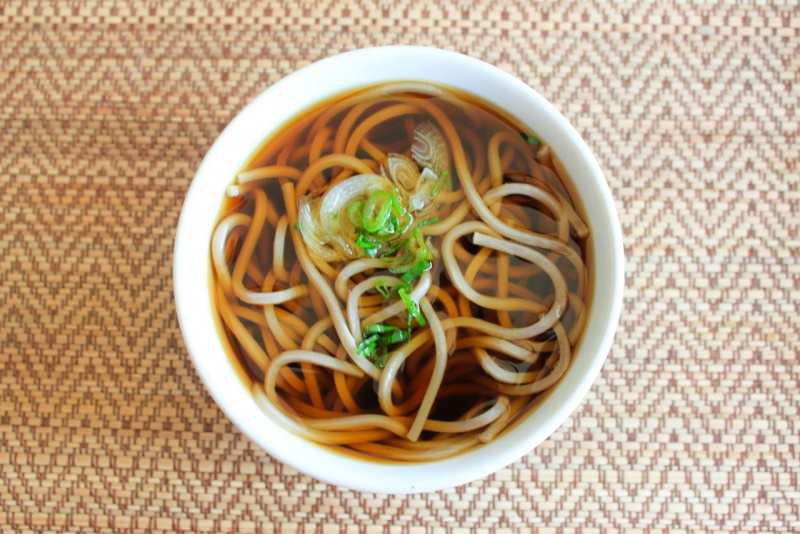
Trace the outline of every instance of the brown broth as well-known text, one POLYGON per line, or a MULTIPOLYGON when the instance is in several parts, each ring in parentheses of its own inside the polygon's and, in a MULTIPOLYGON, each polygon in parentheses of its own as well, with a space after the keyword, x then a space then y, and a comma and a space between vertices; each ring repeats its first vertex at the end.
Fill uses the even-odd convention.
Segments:
MULTIPOLYGON (((457 100, 412 93, 404 93, 376 99, 353 126, 357 127, 361 120, 393 104, 398 96, 408 103, 425 98, 443 110, 460 134, 470 167, 474 173, 476 163, 483 168, 482 177, 489 175, 485 152, 491 136, 504 130, 523 140, 523 130, 514 119, 467 94, 447 89, 457 100), (483 152, 483 166, 478 163, 481 156, 472 146, 483 152)), ((263 143, 241 171, 276 163, 293 165, 301 171, 308 166, 307 151, 314 137, 311 129, 319 117, 344 100, 364 90, 360 89, 321 102, 291 120, 263 143)), ((524 141, 518 150, 508 143, 501 145, 503 183, 521 181, 538 185, 567 199, 579 215, 583 213, 572 183, 557 174, 555 168, 536 160, 536 147, 524 141)), ((386 152, 408 152, 411 142, 409 131, 428 117, 412 115, 388 120, 369 132, 368 140, 386 152)), ((527 197, 508 196, 502 202, 517 220, 526 222, 525 227, 536 232, 554 234, 556 227, 552 213, 527 197)), ((217 312, 218 326, 241 378, 248 385, 262 382, 265 374, 242 347, 242 343, 220 318, 217 312)), ((485 392, 439 396, 429 417, 442 420, 455 420, 476 403, 491 400, 496 393, 485 392)), ((510 282, 521 287, 519 296, 532 295, 545 303, 553 297, 552 281, 542 272, 532 276, 516 276, 512 273, 530 267, 526 261, 512 256, 510 260, 510 282)), ((571 231, 567 244, 579 253, 586 267, 586 283, 581 297, 585 306, 584 315, 590 312, 594 271, 592 267, 591 236, 581 240, 571 231)), ((271 271, 274 228, 264 232, 253 254, 254 262, 261 274, 271 271)), ((475 286, 482 293, 495 295, 497 259, 493 253, 479 272, 475 286)), ((288 312, 310 326, 322 317, 315 312, 308 295, 284 306, 288 312)), ((369 414, 382 412, 369 379, 354 395, 360 408, 369 414)), ((253 215, 253 200, 250 195, 237 198, 225 198, 218 220, 233 212, 253 215)), ((286 213, 279 180, 267 180, 261 186, 279 216, 286 213)), ((577 292, 578 283, 575 271, 564 258, 550 254, 565 277, 570 292, 577 292)), ((447 291, 453 289, 440 260, 436 259, 431 270, 433 284, 447 291)), ((505 431, 518 423, 558 385, 533 396, 505 431)), ((248 332, 267 353, 264 334, 270 328, 242 319, 248 332)), ((500 313, 473 305, 469 306, 471 315, 498 323, 500 313)), ((533 365, 502 358, 508 368, 518 371, 534 370, 543 365, 544 356, 533 365)), ((452 384, 448 382, 448 369, 442 387, 455 384, 471 384, 470 377, 484 372, 475 365, 452 384)), ((526 312, 511 312, 509 316, 514 328, 529 324, 536 319, 526 312)), ((334 137, 350 107, 333 115, 325 124, 334 137)), ((290 240, 286 238, 286 270, 290 272, 297 262, 290 240)), ((420 373, 427 356, 423 355, 408 359, 406 367, 420 373), (416 357, 423 363, 414 364, 416 357)), ((577 314, 571 308, 561 319, 567 331, 577 320, 577 314)), ((342 446, 333 449, 360 457, 385 460, 342 446)), ((218 286, 212 267, 211 296, 218 310, 218 286)), ((468 254, 475 254, 478 248, 463 237, 459 243, 468 254)), ((258 281, 245 274, 244 285, 250 290, 259 291, 258 281)), ((332 383, 331 373, 326 370, 314 370, 319 380, 332 383)), ((240 239, 232 246, 230 267, 233 263, 242 244, 240 239)), ((328 183, 340 169, 336 168, 323 172, 324 183, 328 183)), ((442 236, 432 238, 433 249, 438 251, 442 236)), ((451 170, 453 190, 459 190, 459 181, 451 170)), ((546 332, 535 341, 553 339, 552 332, 546 332)), ((369 157, 368 152, 359 147, 357 157, 369 157)), ((326 334, 338 343, 334 329, 329 329, 326 334)), ((292 401, 312 404, 307 396, 292 401)), ((258 311, 258 307, 238 302, 238 305, 258 311)), ((574 354, 580 339, 580 332, 572 346, 574 354)), ((406 385, 413 384, 415 374, 407 377, 406 385)), ((420 439, 428 439, 434 433, 424 432, 420 439)), ((439 216, 442 221, 450 211, 445 209, 439 216)), ((339 404, 326 405, 325 409, 336 408, 339 404)), ((299 365, 291 367, 300 376, 299 365)), ((330 153, 333 147, 322 150, 322 154, 330 153)), ((468 265, 460 261, 462 273, 468 265)), ((443 311, 442 305, 436 304, 436 310, 443 311)), ((467 200, 461 199, 454 207, 467 200)))

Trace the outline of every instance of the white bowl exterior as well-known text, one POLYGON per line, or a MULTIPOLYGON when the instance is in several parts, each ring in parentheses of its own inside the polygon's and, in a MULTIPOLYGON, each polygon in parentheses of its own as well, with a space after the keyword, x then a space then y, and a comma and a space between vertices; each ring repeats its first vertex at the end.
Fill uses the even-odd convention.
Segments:
POLYGON ((612 196, 596 160, 579 135, 556 109, 535 91, 516 78, 488 64, 457 53, 422 47, 394 46, 358 50, 327 58, 295 72, 266 89, 233 119, 208 152, 198 170, 185 199, 177 231, 173 273, 177 311, 182 333, 198 373, 216 402, 242 432, 277 459, 320 480, 357 490, 390 493, 431 491, 458 485, 487 475, 522 457, 551 434, 573 412, 596 378, 609 351, 621 311, 624 276, 622 235, 612 196), (519 424, 492 442, 460 456, 437 462, 405 465, 363 461, 321 447, 295 435, 264 414, 236 374, 216 329, 208 286, 210 273, 209 243, 226 186, 268 135, 314 104, 339 93, 374 83, 407 80, 425 81, 455 87, 475 95, 508 112, 535 131, 557 153, 572 178, 593 232, 595 283, 585 334, 567 374, 545 400, 519 424))

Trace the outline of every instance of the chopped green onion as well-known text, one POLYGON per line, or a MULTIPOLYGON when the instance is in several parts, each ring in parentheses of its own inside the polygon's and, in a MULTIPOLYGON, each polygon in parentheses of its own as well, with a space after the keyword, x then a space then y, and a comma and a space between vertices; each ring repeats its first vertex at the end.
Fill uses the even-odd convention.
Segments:
POLYGON ((417 224, 417 228, 423 228, 427 226, 435 224, 439 222, 439 218, 435 216, 422 220, 417 224))
POLYGON ((419 261, 414 264, 400 276, 405 283, 405 284, 409 284, 414 281, 418 278, 425 272, 429 270, 432 266, 432 262, 429 260, 423 260, 425 259, 419 261))
POLYGON ((405 342, 410 338, 410 334, 408 330, 404 329, 399 329, 389 334, 385 339, 387 345, 395 344, 405 342))
MULTIPOLYGON (((439 183, 441 184, 440 188, 446 185, 448 189, 452 190, 453 186, 452 181, 449 174, 449 171, 445 170, 442 173, 440 182, 439 183)), ((438 190, 437 193, 435 194, 438 194, 438 190)))
POLYGON ((536 134, 530 133, 526 134, 522 133, 523 138, 525 138, 528 143, 529 144, 535 146, 541 145, 541 141, 536 134))
POLYGON ((366 358, 379 368, 384 368, 389 352, 389 346, 408 341, 411 331, 382 323, 378 323, 367 326, 364 331, 365 337, 358 345, 357 350, 358 354, 366 358))
MULTIPOLYGON (((433 252, 429 242, 420 229, 436 222, 439 218, 431 217, 415 225, 414 217, 405 208, 398 190, 378 190, 351 202, 345 208, 344 214, 352 224, 355 230, 355 245, 369 257, 387 258, 390 271, 394 273, 409 273, 402 278, 408 286, 432 266, 433 252)), ((386 299, 390 294, 388 288, 376 288, 386 299)), ((441 175, 445 178, 448 174, 446 170, 441 175)), ((441 178, 437 184, 441 187, 441 178)))
POLYGON ((411 273, 407 276, 404 276, 404 282, 409 283, 416 279, 424 272, 430 269, 432 265, 433 253, 428 242, 422 234, 418 226, 412 231, 411 235, 404 246, 407 253, 404 257, 398 259, 390 269, 390 272, 397 274, 402 273, 411 273))
POLYGON ((367 253, 368 256, 373 257, 377 254, 378 249, 381 243, 374 239, 363 233, 359 232, 356 238, 356 245, 367 253))
POLYGON ((391 294, 391 289, 387 286, 383 284, 376 284, 375 288, 381 295, 384 299, 385 300, 390 298, 391 294))
POLYGON ((413 223, 413 217, 405 208, 397 191, 378 190, 371 193, 364 199, 354 200, 345 207, 345 214, 356 231, 355 245, 364 251, 368 257, 386 257, 394 255, 406 242, 400 238, 413 223))
POLYGON ((398 327, 381 323, 375 323, 367 326, 364 331, 364 335, 391 333, 400 330, 398 327))
POLYGON ((359 201, 353 201, 347 206, 346 211, 349 221, 355 226, 359 225, 361 220, 361 216, 363 209, 363 202, 359 201))
POLYGON ((415 319, 420 326, 426 326, 426 320, 420 310, 418 303, 413 300, 410 296, 408 287, 403 286, 398 289, 398 294, 406 307, 408 312, 408 320, 409 326, 415 319))
POLYGON ((380 190, 372 193, 364 203, 362 210, 361 225, 367 232, 376 233, 384 228, 386 225, 392 210, 391 193, 380 190))
POLYGON ((366 338, 360 342, 357 348, 357 353, 369 359, 375 355, 378 341, 379 338, 376 336, 366 338))
POLYGON ((380 255, 383 259, 394 255, 404 243, 400 241, 396 241, 398 242, 388 244, 386 245, 380 255))
POLYGON ((392 216, 390 220, 393 222, 393 233, 404 232, 413 221, 413 219, 410 214, 403 205, 397 192, 398 191, 393 191, 390 198, 392 216))

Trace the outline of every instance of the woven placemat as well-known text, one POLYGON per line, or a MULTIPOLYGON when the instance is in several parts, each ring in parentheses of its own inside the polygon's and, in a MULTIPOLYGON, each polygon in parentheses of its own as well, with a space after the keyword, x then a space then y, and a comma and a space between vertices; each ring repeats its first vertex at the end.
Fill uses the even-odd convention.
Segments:
POLYGON ((800 242, 799 189, 800 8, 796 2, 736 6, 729 2, 625 5, 483 1, 296 3, 244 2, 45 2, 0 0, 0 471, 0 530, 320 531, 378 530, 571 528, 800 531, 800 242), (354 493, 317 482, 271 459, 231 426, 201 385, 183 347, 173 307, 171 265, 174 230, 184 194, 205 151, 236 112, 266 86, 311 61, 351 48, 390 43, 426 44, 466 52, 516 74, 556 104, 595 150, 615 196, 625 232, 627 287, 623 319, 610 357, 586 401, 561 429, 522 460, 488 478, 448 492, 398 497, 354 493))

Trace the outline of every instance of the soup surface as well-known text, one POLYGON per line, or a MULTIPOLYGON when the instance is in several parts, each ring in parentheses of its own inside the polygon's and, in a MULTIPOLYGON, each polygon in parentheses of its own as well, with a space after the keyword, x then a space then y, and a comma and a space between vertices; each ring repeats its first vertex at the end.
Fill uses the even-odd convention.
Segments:
POLYGON ((377 459, 407 462, 436 460, 452 456, 494 439, 529 410, 537 398, 556 385, 567 369, 584 325, 591 273, 586 251, 590 233, 571 197, 569 180, 555 154, 532 133, 491 108, 460 92, 420 83, 395 83, 370 87, 329 100, 304 113, 266 141, 229 187, 210 246, 213 270, 212 296, 231 354, 262 408, 292 431, 311 440, 377 459))

